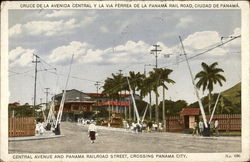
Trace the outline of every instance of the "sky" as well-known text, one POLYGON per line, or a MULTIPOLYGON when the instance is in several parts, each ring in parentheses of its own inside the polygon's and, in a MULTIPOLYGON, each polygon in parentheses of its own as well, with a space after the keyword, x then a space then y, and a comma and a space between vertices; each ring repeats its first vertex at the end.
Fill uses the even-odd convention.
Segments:
MULTIPOLYGON (((125 76, 131 71, 144 73, 144 69, 148 73, 153 67, 143 65, 148 64, 155 65, 155 56, 149 52, 154 49, 152 45, 156 44, 160 45, 161 51, 158 58, 158 67, 165 67, 173 70, 169 77, 174 80, 176 84, 167 85, 169 89, 166 93, 166 98, 173 100, 186 100, 189 104, 197 100, 194 91, 186 62, 179 62, 184 59, 179 37, 181 36, 188 57, 191 57, 213 47, 229 40, 231 36, 238 36, 241 32, 241 15, 240 10, 137 10, 118 10, 9 10, 9 90, 10 94, 8 102, 32 103, 34 92, 34 71, 35 67, 33 53, 40 57, 38 65, 37 82, 37 103, 44 102, 46 97, 45 88, 49 88, 49 99, 53 94, 61 92, 64 89, 72 56, 74 54, 71 75, 67 89, 76 89, 85 92, 96 92, 96 81, 100 82, 102 86, 106 78, 111 76, 112 73, 118 73, 120 69, 125 76)), ((221 92, 233 86, 241 81, 241 44, 240 37, 220 47, 189 60, 193 75, 202 70, 201 65, 202 61, 208 64, 218 62, 218 67, 224 70, 224 75, 227 80, 222 87, 215 85, 214 92, 221 92)), ((201 96, 207 95, 207 91, 204 92, 200 91, 201 96)), ((148 101, 148 95, 144 99, 148 101)), ((99 88, 99 93, 103 90, 99 88)), ((162 90, 160 87, 159 94, 162 90)))

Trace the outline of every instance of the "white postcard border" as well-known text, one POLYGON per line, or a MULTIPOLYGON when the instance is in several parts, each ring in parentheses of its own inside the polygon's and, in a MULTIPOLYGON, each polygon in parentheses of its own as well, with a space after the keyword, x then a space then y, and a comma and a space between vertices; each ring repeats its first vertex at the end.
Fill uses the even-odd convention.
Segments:
MULTIPOLYGON (((52 4, 52 3, 63 4, 81 3, 88 4, 106 4, 110 3, 114 4, 121 3, 127 3, 132 4, 133 8, 111 8, 107 7, 101 8, 59 8, 62 9, 166 9, 164 8, 136 8, 137 4, 151 4, 174 3, 181 4, 179 3, 200 4, 204 3, 209 4, 233 3, 233 4, 237 3, 240 7, 242 15, 241 20, 242 24, 241 25, 242 35, 241 39, 242 49, 242 137, 242 153, 184 153, 188 158, 177 158, 178 153, 173 153, 175 158, 157 158, 152 159, 148 158, 147 159, 133 158, 124 159, 118 158, 109 158, 114 154, 110 153, 108 159, 97 158, 91 159, 83 158, 85 159, 73 159, 75 161, 121 161, 156 161, 154 160, 161 161, 184 161, 182 160, 189 161, 221 161, 219 160, 228 161, 240 161, 249 159, 250 155, 249 156, 250 144, 249 140, 250 134, 250 121, 249 117, 250 113, 249 107, 250 103, 249 97, 250 92, 249 85, 249 72, 250 68, 249 63, 250 58, 249 55, 249 43, 249 3, 244 1, 231 1, 227 2, 223 1, 215 1, 211 2, 205 1, 184 2, 176 1, 172 2, 166 1, 161 2, 159 1, 155 2, 149 1, 140 1, 142 2, 134 1, 129 2, 123 1, 84 1, 86 2, 80 1, 76 2, 72 1, 62 1, 58 2, 54 1, 38 1, 34 2, 30 1, 3 2, 1 6, 1 52, 1 117, 0 121, 1 125, 1 145, 0 149, 1 153, 1 159, 5 161, 13 160, 16 161, 29 161, 32 159, 15 159, 13 156, 17 154, 8 154, 8 114, 8 83, 8 16, 8 9, 59 9, 57 8, 50 7, 48 8, 39 8, 39 5, 52 4), (20 4, 34 4, 35 8, 22 8, 20 4), (234 157, 235 154, 240 154, 240 158, 238 157, 234 157)), ((72 161, 72 159, 63 158, 61 159, 52 159, 56 161, 60 160, 67 161, 72 161)), ((32 161, 47 161, 51 159, 35 159, 33 158, 32 161)), ((67 154, 50 154, 53 155, 63 155, 65 158, 67 154)), ((35 154, 26 154, 33 157, 35 154)), ((173 9, 181 9, 179 8, 170 8, 173 9)), ((216 8, 208 8, 212 10, 216 8)), ((170 155, 172 153, 165 153, 170 155)), ((203 9, 201 8, 194 8, 197 9, 203 9)), ((231 8, 224 8, 227 9, 233 9, 231 8)), ((217 8, 219 9, 225 9, 223 8, 217 8)), ((107 155, 104 152, 103 155, 107 155)), ((127 155, 130 156, 129 152, 127 155)), ((46 155, 51 155, 49 154, 43 154, 46 155)))

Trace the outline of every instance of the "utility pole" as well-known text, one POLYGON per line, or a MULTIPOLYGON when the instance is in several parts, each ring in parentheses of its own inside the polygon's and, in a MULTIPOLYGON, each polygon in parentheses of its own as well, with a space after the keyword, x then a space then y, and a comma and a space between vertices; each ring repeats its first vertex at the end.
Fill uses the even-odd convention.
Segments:
POLYGON ((155 64, 156 70, 158 67, 158 61, 157 58, 158 60, 158 55, 159 53, 157 52, 163 51, 158 49, 159 47, 159 45, 155 44, 157 45, 152 45, 156 48, 155 49, 151 50, 151 54, 155 55, 156 63, 155 64))
MULTIPOLYGON (((122 89, 120 92, 121 93, 117 93, 119 94, 119 99, 118 104, 119 102, 118 107, 118 109, 121 109, 122 108, 121 103, 122 98, 121 100, 122 89)), ((117 70, 119 71, 119 75, 122 76, 122 70, 121 69, 117 70)), ((122 88, 122 86, 120 86, 121 90, 122 88)))
POLYGON ((37 63, 40 63, 40 61, 38 61, 39 56, 38 56, 34 54, 32 55, 35 56, 35 61, 32 61, 32 63, 35 63, 35 75, 34 90, 34 95, 33 110, 33 116, 35 116, 35 112, 36 100, 36 89, 37 75, 37 63))
MULTIPOLYGON (((157 61, 158 57, 158 52, 162 51, 158 49, 159 47, 159 45, 155 44, 157 45, 152 45, 156 48, 152 50, 151 49, 151 54, 153 54, 154 55, 156 60, 155 65, 156 70, 158 67, 158 59, 157 61)), ((156 113, 155 112, 156 123, 159 124, 159 117, 158 102, 158 97, 156 94, 156 105, 155 111, 156 113)), ((156 87, 156 93, 157 95, 158 93, 158 91, 156 87)))
POLYGON ((165 88, 163 87, 162 86, 163 90, 163 106, 162 110, 164 111, 162 111, 163 115, 162 113, 163 117, 162 115, 163 121, 163 131, 166 132, 166 123, 165 110, 165 88))
MULTIPOLYGON (((150 101, 152 101, 151 96, 151 90, 149 93, 149 104, 150 102, 149 107, 149 112, 150 120, 152 120, 152 107, 151 106, 152 102, 150 101)), ((144 64, 144 72, 145 78, 147 76, 146 67, 147 66, 154 66, 156 65, 148 64, 144 64)))
POLYGON ((46 98, 46 109, 48 109, 48 97, 49 91, 47 91, 51 88, 45 88, 46 92, 45 90, 46 98))
POLYGON ((97 95, 98 93, 98 91, 100 83, 99 81, 95 81, 97 82, 93 85, 95 85, 97 90, 97 95))
MULTIPOLYGON (((100 83, 101 82, 97 81, 96 82, 94 85, 96 86, 97 92, 97 98, 98 96, 98 91, 100 83)), ((99 104, 99 99, 97 99, 97 107, 99 104)))

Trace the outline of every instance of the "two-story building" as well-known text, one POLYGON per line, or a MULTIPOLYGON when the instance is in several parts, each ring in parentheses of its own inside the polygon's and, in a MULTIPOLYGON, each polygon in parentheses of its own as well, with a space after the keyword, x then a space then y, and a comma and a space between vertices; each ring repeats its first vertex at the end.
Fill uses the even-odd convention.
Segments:
MULTIPOLYGON (((83 117, 84 118, 90 118, 92 115, 92 108, 96 101, 92 100, 90 96, 85 93, 75 89, 71 89, 73 90, 66 90, 66 94, 63 111, 62 120, 68 120, 75 121, 79 118, 83 117)), ((54 96, 55 98, 55 111, 58 112, 59 108, 63 93, 61 93, 54 96)))
MULTIPOLYGON (((119 114, 124 114, 125 117, 131 110, 132 100, 131 95, 127 94, 122 94, 117 98, 119 99, 114 99, 110 98, 107 94, 97 93, 85 93, 75 89, 71 89, 73 90, 68 90, 66 91, 66 95, 63 112, 62 119, 63 120, 71 120, 76 121, 78 117, 79 118, 83 117, 84 118, 92 118, 94 113, 97 113, 104 109, 109 112, 110 115, 114 113, 119 114)), ((63 93, 61 93, 57 95, 56 94, 55 99, 56 102, 55 111, 59 112, 58 111, 63 93)), ((135 99, 139 99, 140 98, 138 95, 134 95, 135 99)))
MULTIPOLYGON (((92 99, 96 101, 96 102, 93 106, 98 109, 105 109, 109 111, 111 111, 111 113, 125 113, 126 110, 130 107, 132 102, 131 95, 127 94, 119 94, 121 95, 117 98, 119 99, 110 98, 107 94, 95 93, 87 93, 92 99)), ((138 97, 140 96, 136 96, 136 99, 140 98, 138 97)))

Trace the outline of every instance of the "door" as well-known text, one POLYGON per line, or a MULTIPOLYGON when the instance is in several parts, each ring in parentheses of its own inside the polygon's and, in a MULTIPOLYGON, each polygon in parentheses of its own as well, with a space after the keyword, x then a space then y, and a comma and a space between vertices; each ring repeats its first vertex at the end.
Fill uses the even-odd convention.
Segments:
POLYGON ((184 128, 187 129, 189 128, 189 116, 184 116, 184 128))

